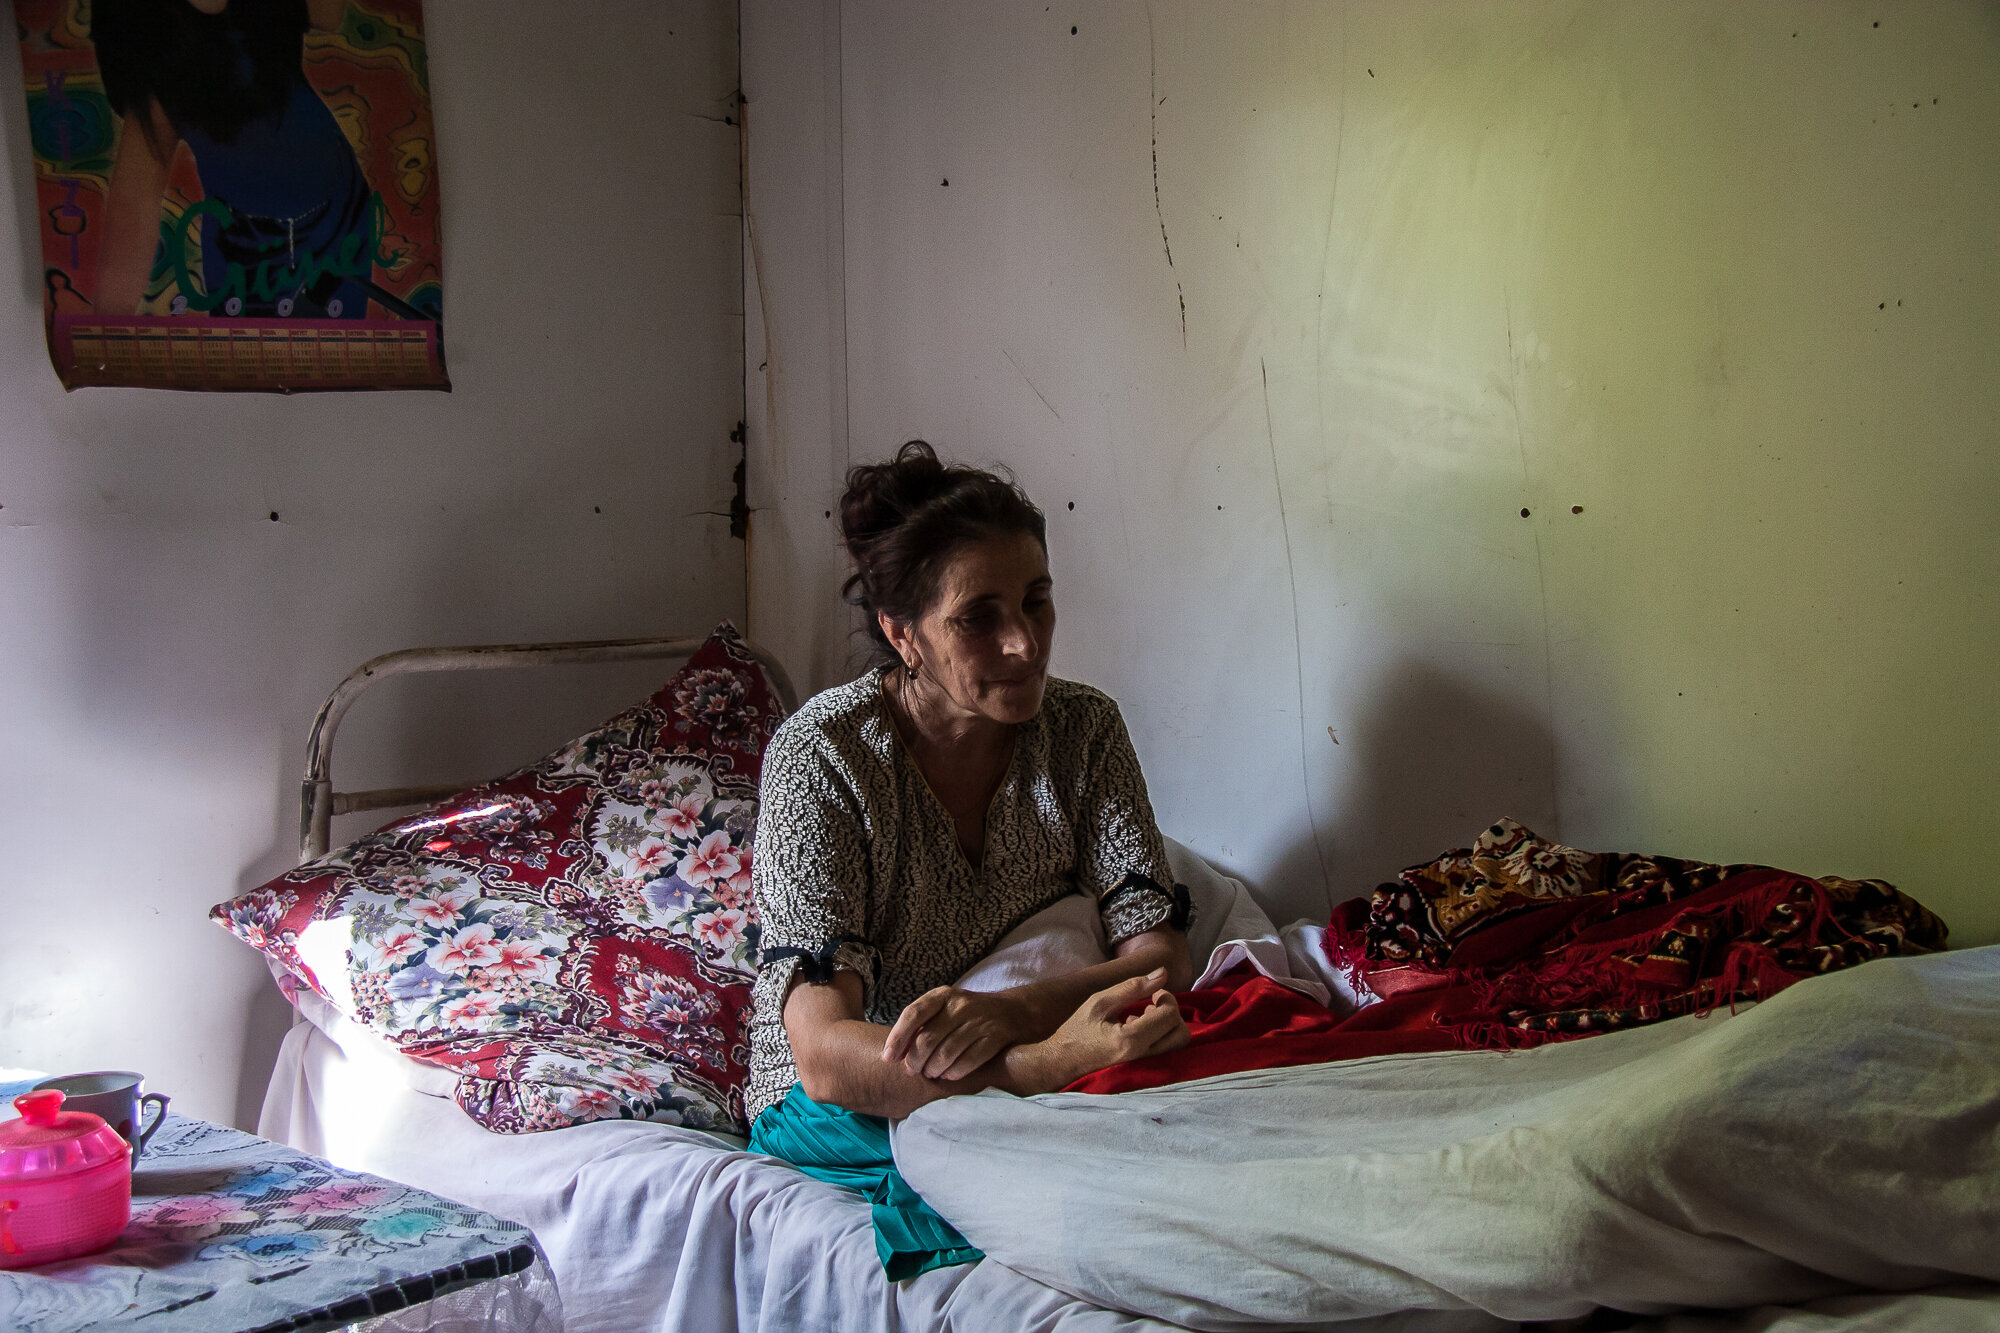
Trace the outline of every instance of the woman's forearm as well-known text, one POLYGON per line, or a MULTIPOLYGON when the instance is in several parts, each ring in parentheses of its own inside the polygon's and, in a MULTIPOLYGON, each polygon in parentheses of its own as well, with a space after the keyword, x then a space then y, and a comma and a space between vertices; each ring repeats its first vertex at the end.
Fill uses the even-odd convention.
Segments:
POLYGON ((1176 992, 1189 988, 1194 976, 1184 934, 1165 926, 1121 942, 1113 959, 1065 976, 1017 987, 1011 993, 1021 1000, 1030 1016, 1030 1031, 1036 1039, 1045 1037, 1062 1024, 1089 996, 1123 980, 1147 974, 1157 968, 1166 968, 1165 987, 1176 992))
MULTIPOLYGON (((939 1098, 997 1088, 1024 1097, 1055 1091, 1083 1076, 1113 1064, 1178 1048, 1189 1040, 1177 1004, 1166 988, 1165 968, 1152 968, 1090 994, 1046 1036, 1008 1045, 962 1078, 931 1078, 902 1061, 882 1058, 892 1029, 863 1020, 863 985, 855 973, 839 970, 828 984, 808 984, 795 977, 784 1002, 783 1019, 801 1085, 812 1100, 896 1120, 939 1098)), ((1131 949, 1115 962, 1144 957, 1144 949, 1131 949)))
POLYGON ((931 1079, 910 1072, 902 1061, 885 1061, 881 1058, 890 1028, 863 1020, 863 986, 854 973, 840 970, 831 984, 814 985, 795 978, 784 1002, 783 1017, 801 1083, 811 1099, 861 1113, 899 1119, 932 1100, 994 1087, 1023 1096, 1054 1090, 1094 1070, 1080 1066, 1075 1050, 1043 1041, 1012 1045, 960 1079, 931 1079))
POLYGON ((898 1119, 939 1098, 997 1088, 1023 1097, 1053 1091, 1093 1070, 1073 1068, 1060 1051, 1041 1041, 1010 1047, 964 1079, 932 1080, 909 1074, 901 1061, 883 1061, 880 1054, 890 1028, 854 1019, 845 1019, 817 1025, 809 1049, 793 1048, 805 1093, 818 1103, 836 1105, 858 1113, 898 1119))

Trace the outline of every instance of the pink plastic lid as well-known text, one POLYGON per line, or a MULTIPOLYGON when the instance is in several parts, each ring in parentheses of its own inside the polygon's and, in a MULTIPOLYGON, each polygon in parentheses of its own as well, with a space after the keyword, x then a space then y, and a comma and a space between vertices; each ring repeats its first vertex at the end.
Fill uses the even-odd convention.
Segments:
POLYGON ((65 1112, 60 1109, 66 1094, 54 1088, 19 1095, 12 1102, 21 1119, 0 1123, 0 1181, 21 1182, 79 1174, 110 1161, 129 1159, 129 1146, 101 1117, 84 1111, 65 1112))

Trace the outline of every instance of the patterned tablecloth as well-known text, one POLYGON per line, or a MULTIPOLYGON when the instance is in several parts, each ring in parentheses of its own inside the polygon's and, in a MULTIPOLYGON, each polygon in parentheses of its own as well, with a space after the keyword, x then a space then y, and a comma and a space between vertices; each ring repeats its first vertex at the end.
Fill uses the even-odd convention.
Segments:
POLYGON ((338 1168, 289 1148, 237 1131, 170 1113, 150 1143, 134 1176, 132 1221, 114 1246, 91 1256, 23 1271, 0 1272, 0 1328, 36 1333, 133 1328, 155 1333, 330 1329, 422 1302, 450 1290, 527 1270, 538 1257, 528 1229, 413 1188, 338 1168))

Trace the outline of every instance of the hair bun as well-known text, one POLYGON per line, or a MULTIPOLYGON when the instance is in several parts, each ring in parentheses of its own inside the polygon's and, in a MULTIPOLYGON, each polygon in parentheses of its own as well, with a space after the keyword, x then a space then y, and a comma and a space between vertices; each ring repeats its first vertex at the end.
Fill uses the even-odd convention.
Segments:
POLYGON ((889 646, 873 616, 878 611, 899 622, 911 622, 928 604, 944 561, 964 542, 1011 531, 1031 535, 1047 550, 1043 515, 1011 478, 964 465, 945 465, 929 443, 915 438, 903 444, 891 460, 850 468, 839 508, 842 539, 856 568, 843 587, 844 599, 870 613, 866 629, 884 654, 889 646))
POLYGON ((877 538, 900 524, 948 487, 947 470, 930 444, 918 438, 904 443, 892 459, 876 464, 857 466, 850 471, 840 507, 843 540, 853 558, 862 562, 866 548, 877 538))

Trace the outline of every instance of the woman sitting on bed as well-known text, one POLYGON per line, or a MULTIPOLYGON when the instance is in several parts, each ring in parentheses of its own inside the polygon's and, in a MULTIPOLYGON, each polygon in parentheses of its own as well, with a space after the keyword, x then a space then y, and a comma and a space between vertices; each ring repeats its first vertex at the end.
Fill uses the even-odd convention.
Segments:
POLYGON ((1092 688, 1046 675, 1055 621, 1043 515, 1016 485, 985 471, 941 464, 929 444, 912 440, 889 462, 852 469, 840 509, 845 544, 856 565, 845 596, 863 609, 882 663, 853 682, 816 695, 778 729, 764 757, 753 889, 763 925, 745 1113, 754 1121, 751 1146, 872 1197, 880 1252, 892 1279, 978 1256, 895 1175, 885 1124, 937 1098, 994 1087, 1021 1095, 1053 1091, 1092 1071, 1186 1044, 1187 1031, 1170 991, 1190 984, 1186 893, 1173 885, 1135 754, 1114 701, 1092 688), (1069 975, 987 995, 952 985, 1025 918, 1080 890, 1097 901, 1112 959, 1069 975))

